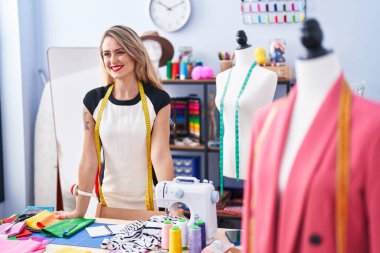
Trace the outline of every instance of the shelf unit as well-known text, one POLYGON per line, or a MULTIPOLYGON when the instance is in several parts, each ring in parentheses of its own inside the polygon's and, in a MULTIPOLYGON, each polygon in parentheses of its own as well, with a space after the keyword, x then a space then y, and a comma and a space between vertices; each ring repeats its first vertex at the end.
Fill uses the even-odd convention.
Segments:
MULTIPOLYGON (((212 152, 216 153, 219 152, 219 148, 211 147, 206 147, 209 140, 208 131, 208 102, 208 95, 211 87, 215 89, 216 79, 210 79, 208 80, 163 80, 161 81, 166 87, 176 85, 181 87, 181 89, 186 89, 186 87, 195 86, 202 88, 202 95, 201 99, 202 103, 202 116, 201 124, 202 142, 200 146, 194 146, 196 147, 188 146, 170 145, 171 151, 177 151, 200 152, 204 154, 204 160, 200 167, 203 168, 203 172, 200 174, 205 176, 203 178, 209 179, 209 170, 208 166, 209 162, 209 153, 212 152)), ((286 87, 286 93, 288 93, 292 87, 293 81, 287 80, 278 80, 278 86, 285 85, 286 87)))

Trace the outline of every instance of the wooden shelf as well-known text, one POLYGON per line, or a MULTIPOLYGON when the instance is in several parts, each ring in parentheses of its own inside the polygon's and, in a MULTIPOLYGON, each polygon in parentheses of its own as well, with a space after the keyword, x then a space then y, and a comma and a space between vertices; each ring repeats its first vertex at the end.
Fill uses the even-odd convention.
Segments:
POLYGON ((208 147, 208 150, 212 152, 219 152, 220 150, 220 148, 218 147, 208 147))
POLYGON ((222 211, 218 210, 217 211, 217 217, 220 218, 226 218, 241 219, 242 217, 242 215, 240 214, 228 214, 222 211))
POLYGON ((205 146, 203 145, 196 146, 182 145, 184 146, 180 145, 177 145, 171 144, 170 147, 171 150, 175 150, 190 151, 203 151, 205 150, 205 146))
MULTIPOLYGON (((228 214, 220 210, 217 210, 217 218, 222 218, 237 219, 241 219, 242 217, 242 215, 240 214, 228 214)), ((182 210, 183 214, 187 217, 190 218, 190 212, 187 210, 182 210)))
POLYGON ((194 80, 190 79, 182 80, 176 79, 174 80, 161 80, 161 83, 166 84, 215 84, 216 80, 217 79, 208 79, 194 80))

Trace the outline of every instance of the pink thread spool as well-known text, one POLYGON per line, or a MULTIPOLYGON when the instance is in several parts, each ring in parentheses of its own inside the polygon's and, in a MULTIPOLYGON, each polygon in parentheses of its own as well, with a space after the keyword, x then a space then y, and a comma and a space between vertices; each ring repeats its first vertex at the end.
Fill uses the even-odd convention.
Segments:
POLYGON ((162 229, 162 241, 161 245, 162 249, 169 249, 169 232, 172 226, 172 224, 170 220, 166 220, 163 222, 162 229))

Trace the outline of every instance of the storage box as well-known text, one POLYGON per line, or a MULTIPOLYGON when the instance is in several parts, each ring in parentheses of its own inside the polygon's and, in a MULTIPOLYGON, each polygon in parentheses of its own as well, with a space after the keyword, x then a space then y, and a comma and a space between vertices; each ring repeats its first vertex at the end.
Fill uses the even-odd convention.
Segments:
POLYGON ((291 69, 289 66, 285 65, 281 66, 282 65, 277 66, 275 65, 273 66, 263 66, 263 67, 276 73, 278 77, 278 81, 288 81, 292 80, 292 74, 291 69))
POLYGON ((174 170, 174 175, 177 176, 186 176, 195 177, 199 179, 200 179, 200 157, 198 156, 191 157, 181 156, 173 156, 174 170))

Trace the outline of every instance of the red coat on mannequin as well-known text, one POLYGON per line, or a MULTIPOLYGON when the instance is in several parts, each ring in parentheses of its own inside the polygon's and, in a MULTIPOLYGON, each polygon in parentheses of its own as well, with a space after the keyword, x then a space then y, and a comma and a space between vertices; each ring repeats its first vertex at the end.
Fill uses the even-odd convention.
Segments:
MULTIPOLYGON (((269 253, 279 252, 283 253, 300 252, 336 252, 336 225, 335 216, 336 194, 337 129, 339 97, 342 87, 343 75, 341 75, 328 93, 302 143, 296 157, 285 189, 279 200, 278 182, 279 170, 287 134, 297 92, 295 87, 288 97, 260 111, 255 118, 252 136, 252 145, 249 172, 245 187, 245 209, 243 219, 243 228, 245 232, 243 239, 244 252, 269 253), (274 117, 261 144, 259 155, 253 159, 253 152, 256 141, 271 107, 279 103, 283 103, 274 117), (253 221, 254 217, 254 236, 252 232, 253 221), (253 196, 255 200, 253 207, 253 196)), ((352 94, 350 137, 350 166, 349 189, 348 216, 346 242, 347 252, 357 253, 370 252, 380 252, 380 241, 377 237, 380 233, 380 105, 352 94)))

